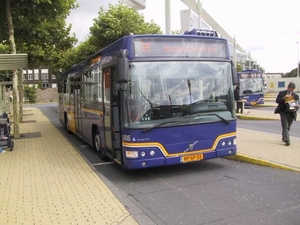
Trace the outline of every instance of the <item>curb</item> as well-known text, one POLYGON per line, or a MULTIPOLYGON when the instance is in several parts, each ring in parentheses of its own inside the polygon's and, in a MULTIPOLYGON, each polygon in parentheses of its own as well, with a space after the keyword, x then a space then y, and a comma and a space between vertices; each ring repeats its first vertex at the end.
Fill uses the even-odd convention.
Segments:
POLYGON ((223 157, 229 160, 231 160, 248 163, 258 165, 275 168, 278 169, 287 170, 289 171, 300 172, 300 168, 295 167, 282 164, 258 158, 253 157, 246 155, 241 154, 240 155, 239 153, 233 156, 231 156, 223 157))
POLYGON ((248 115, 237 115, 237 118, 241 120, 277 120, 275 121, 279 120, 281 119, 270 118, 264 117, 246 116, 248 115))
POLYGON ((275 107, 278 105, 266 104, 258 104, 251 107, 259 107, 257 108, 264 107, 275 107))

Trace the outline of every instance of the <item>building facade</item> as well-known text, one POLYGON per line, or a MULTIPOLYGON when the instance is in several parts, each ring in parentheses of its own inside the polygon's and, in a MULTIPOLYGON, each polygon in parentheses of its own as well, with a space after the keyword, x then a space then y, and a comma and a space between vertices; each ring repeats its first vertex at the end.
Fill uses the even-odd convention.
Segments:
POLYGON ((278 79, 282 78, 283 74, 284 73, 264 73, 264 76, 266 80, 269 79, 274 78, 278 79))
POLYGON ((51 88, 56 88, 57 86, 57 82, 56 77, 55 75, 51 73, 51 69, 50 68, 46 68, 42 67, 44 68, 40 68, 23 70, 23 75, 24 83, 31 87, 35 86, 36 87, 40 86, 42 89, 51 88))

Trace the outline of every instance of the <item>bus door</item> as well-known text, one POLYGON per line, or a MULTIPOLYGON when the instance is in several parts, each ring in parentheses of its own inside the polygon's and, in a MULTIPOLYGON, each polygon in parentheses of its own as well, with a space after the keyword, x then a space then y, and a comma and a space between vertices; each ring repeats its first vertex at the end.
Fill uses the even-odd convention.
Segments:
POLYGON ((121 164, 122 164, 121 139, 120 126, 120 97, 118 91, 114 90, 116 79, 117 74, 116 73, 116 66, 110 67, 105 68, 105 65, 102 72, 103 76, 104 74, 103 79, 104 113, 105 143, 107 152, 108 154, 111 153, 113 158, 121 164))
POLYGON ((76 134, 82 137, 82 113, 81 106, 82 108, 81 90, 81 83, 80 78, 74 82, 74 112, 75 120, 76 130, 76 134))

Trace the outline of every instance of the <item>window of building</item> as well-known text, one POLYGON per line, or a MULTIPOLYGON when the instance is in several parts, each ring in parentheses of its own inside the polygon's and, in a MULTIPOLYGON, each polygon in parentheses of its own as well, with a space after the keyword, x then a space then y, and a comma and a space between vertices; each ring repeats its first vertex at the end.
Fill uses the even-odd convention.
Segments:
POLYGON ((53 73, 52 75, 52 79, 56 79, 56 77, 53 73))
POLYGON ((43 83, 42 86, 43 89, 49 88, 49 84, 47 83, 43 83))
POLYGON ((279 81, 278 84, 278 88, 284 88, 285 86, 285 82, 283 81, 279 81))
POLYGON ((34 69, 34 80, 39 80, 39 70, 38 69, 34 69))
POLYGON ((26 80, 27 78, 27 71, 25 70, 23 70, 23 80, 26 80))
POLYGON ((28 80, 33 80, 33 71, 32 70, 28 70, 28 80))
POLYGON ((42 69, 41 72, 41 78, 42 80, 46 80, 49 79, 48 76, 48 69, 42 69))

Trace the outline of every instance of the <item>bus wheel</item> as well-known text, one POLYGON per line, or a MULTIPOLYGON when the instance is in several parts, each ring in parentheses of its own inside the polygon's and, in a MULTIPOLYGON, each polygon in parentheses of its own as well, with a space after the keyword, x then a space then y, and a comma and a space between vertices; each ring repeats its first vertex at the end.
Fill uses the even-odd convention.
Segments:
POLYGON ((69 124, 68 119, 66 113, 65 115, 65 119, 64 120, 65 124, 65 128, 68 134, 71 134, 72 133, 69 128, 69 124))
POLYGON ((94 144, 93 142, 94 146, 94 147, 100 158, 101 159, 105 161, 109 160, 108 159, 108 157, 104 154, 102 150, 101 143, 100 135, 98 130, 97 128, 95 132, 94 133, 93 138, 94 144))

